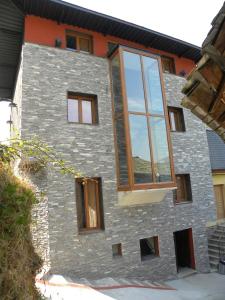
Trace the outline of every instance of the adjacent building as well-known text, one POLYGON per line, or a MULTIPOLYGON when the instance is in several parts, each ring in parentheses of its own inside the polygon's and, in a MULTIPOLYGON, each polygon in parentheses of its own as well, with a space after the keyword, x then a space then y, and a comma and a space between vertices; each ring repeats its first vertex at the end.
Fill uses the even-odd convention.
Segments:
POLYGON ((207 130, 207 136, 208 140, 210 157, 212 173, 213 180, 213 184, 215 195, 216 206, 217 214, 217 219, 219 222, 224 221, 225 217, 225 145, 223 141, 215 132, 211 130, 207 130))
POLYGON ((62 154, 63 158, 88 178, 72 178, 68 175, 62 176, 55 170, 43 170, 31 177, 38 190, 46 190, 46 197, 35 210, 38 231, 34 238, 50 268, 50 272, 89 278, 94 277, 137 277, 154 279, 174 277, 184 267, 195 269, 199 272, 209 272, 207 233, 207 223, 216 219, 216 214, 206 132, 205 127, 192 113, 180 106, 182 97, 181 90, 185 82, 185 78, 201 55, 198 47, 140 26, 60 1, 29 0, 9 1, 3 0, 5 7, 11 11, 10 15, 5 14, 6 24, 10 24, 10 16, 19 14, 24 23, 20 60, 14 82, 15 89, 12 98, 17 107, 12 108, 12 126, 17 127, 22 137, 27 138, 35 134, 62 154))

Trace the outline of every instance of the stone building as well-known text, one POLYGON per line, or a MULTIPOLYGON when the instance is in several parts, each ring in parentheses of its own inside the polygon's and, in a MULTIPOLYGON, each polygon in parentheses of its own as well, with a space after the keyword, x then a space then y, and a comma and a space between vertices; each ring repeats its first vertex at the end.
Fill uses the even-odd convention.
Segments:
POLYGON ((200 49, 196 46, 139 26, 60 1, 43 0, 11 1, 3 0, 5 6, 19 13, 24 20, 22 51, 12 98, 17 107, 12 108, 12 126, 17 127, 22 137, 27 138, 35 134, 61 154, 63 158, 87 177, 86 181, 81 178, 75 179, 68 175, 62 176, 55 170, 44 170, 32 178, 35 185, 46 192, 46 198, 36 210, 38 233, 34 238, 39 245, 52 273, 69 274, 85 278, 104 277, 139 277, 152 279, 173 278, 184 268, 191 268, 201 272, 209 272, 207 236, 207 223, 216 219, 215 207, 207 141, 205 126, 190 112, 179 105, 182 98, 181 90, 185 82, 185 76, 193 67, 200 56, 200 49))

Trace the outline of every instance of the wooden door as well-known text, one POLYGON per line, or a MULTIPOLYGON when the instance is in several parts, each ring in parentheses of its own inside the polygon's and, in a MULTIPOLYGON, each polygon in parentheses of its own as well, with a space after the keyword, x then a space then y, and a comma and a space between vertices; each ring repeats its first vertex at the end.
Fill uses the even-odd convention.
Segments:
POLYGON ((225 209, 224 198, 224 194, 223 190, 224 186, 222 185, 214 185, 214 190, 216 203, 217 213, 217 220, 225 218, 225 209))

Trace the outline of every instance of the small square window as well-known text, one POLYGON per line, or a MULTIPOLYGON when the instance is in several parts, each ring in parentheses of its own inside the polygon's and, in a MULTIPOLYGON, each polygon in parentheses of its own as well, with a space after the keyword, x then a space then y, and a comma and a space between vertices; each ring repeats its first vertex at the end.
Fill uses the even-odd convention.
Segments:
POLYGON ((157 256, 159 256, 159 248, 158 237, 156 236, 148 238, 140 239, 139 244, 140 242, 141 260, 147 260, 157 256))
POLYGON ((122 255, 122 247, 121 243, 117 243, 119 244, 113 244, 112 247, 112 256, 115 257, 121 257, 122 255))
POLYGON ((101 178, 92 178, 84 179, 80 178, 76 180, 76 197, 77 211, 78 227, 80 231, 89 230, 104 229, 103 210, 102 196, 101 187, 101 178))
POLYGON ((172 57, 162 56, 161 55, 161 59, 163 72, 168 73, 176 74, 175 73, 175 66, 174 59, 172 57))
POLYGON ((192 200, 191 186, 190 179, 190 175, 188 174, 177 174, 176 177, 177 189, 174 194, 175 202, 177 204, 185 202, 191 202, 192 200))
POLYGON ((67 32, 66 30, 66 48, 69 49, 81 51, 89 53, 92 53, 92 37, 88 35, 81 33, 68 30, 67 32))
POLYGON ((184 132, 185 130, 184 118, 183 114, 183 110, 182 108, 174 107, 168 107, 169 118, 170 130, 176 132, 184 132))
POLYGON ((92 96, 81 94, 77 94, 69 93, 68 98, 68 121, 70 122, 86 124, 96 124, 98 123, 97 104, 97 98, 96 96, 92 96))

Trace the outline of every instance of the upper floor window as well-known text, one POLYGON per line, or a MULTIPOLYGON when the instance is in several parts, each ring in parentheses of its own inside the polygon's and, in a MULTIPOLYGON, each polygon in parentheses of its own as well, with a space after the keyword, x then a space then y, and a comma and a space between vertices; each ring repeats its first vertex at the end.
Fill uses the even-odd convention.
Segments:
POLYGON ((76 180, 76 195, 77 213, 78 227, 80 231, 85 230, 104 229, 103 212, 102 196, 101 187, 101 178, 94 178, 84 179, 80 178, 76 180))
POLYGON ((162 66, 163 72, 170 73, 174 74, 175 72, 175 66, 174 59, 172 57, 162 56, 161 55, 162 66))
POLYGON ((81 51, 85 52, 92 53, 92 37, 88 35, 81 33, 76 32, 67 30, 69 31, 66 31, 66 48, 69 49, 81 51))
POLYGON ((174 179, 172 158, 168 128, 168 120, 162 87, 161 76, 159 69, 159 60, 158 58, 139 51, 132 52, 129 48, 124 47, 120 47, 111 57, 112 86, 114 102, 113 109, 117 159, 118 180, 120 189, 140 189, 167 186, 174 186, 174 179))
POLYGON ((96 96, 92 96, 83 94, 69 93, 68 96, 68 121, 70 122, 88 124, 95 124, 98 122, 97 109, 97 101, 96 96))
POLYGON ((181 132, 185 131, 185 125, 184 121, 183 110, 182 108, 174 107, 168 107, 169 119, 170 127, 171 131, 176 131, 181 132))

